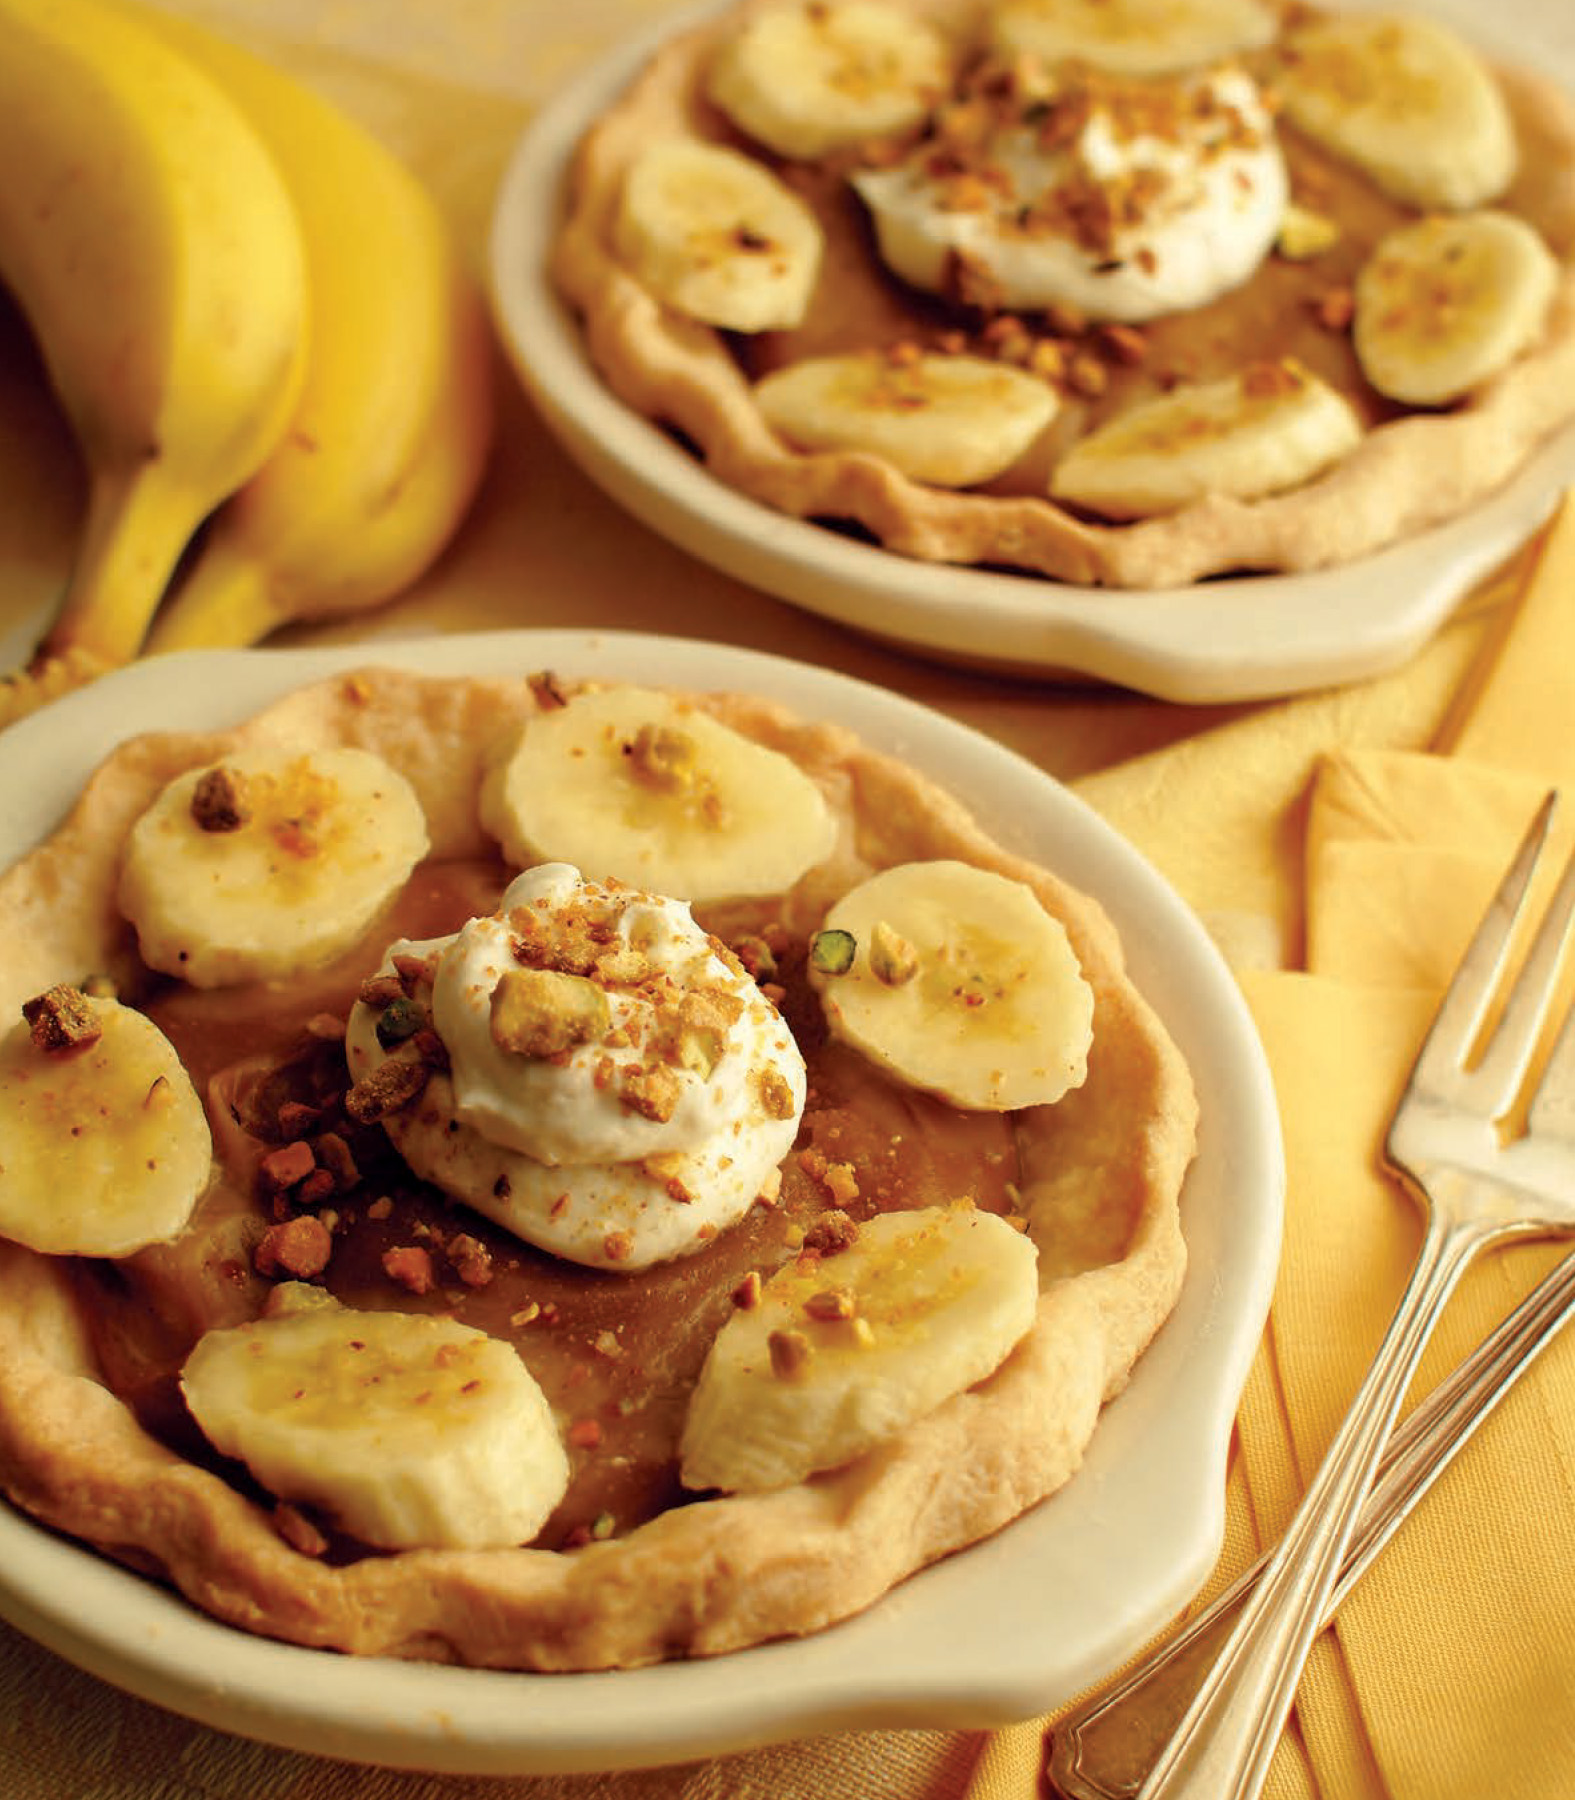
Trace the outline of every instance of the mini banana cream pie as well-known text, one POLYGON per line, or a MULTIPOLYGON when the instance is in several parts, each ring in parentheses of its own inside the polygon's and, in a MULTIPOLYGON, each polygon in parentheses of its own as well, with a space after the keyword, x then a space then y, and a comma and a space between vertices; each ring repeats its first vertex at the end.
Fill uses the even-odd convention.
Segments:
POLYGON ((1425 12, 1342 12, 1281 0, 748 0, 671 39, 580 143, 552 267, 601 375, 622 401, 678 431, 720 479, 781 512, 862 533, 907 557, 1009 568, 1081 583, 1160 588, 1234 570, 1298 570, 1347 562, 1471 508, 1575 414, 1575 101, 1530 70, 1500 66, 1425 12), (719 159, 717 181, 665 179, 708 156, 719 159))
POLYGON ((1179 1292, 1185 1264, 1178 1199, 1193 1152, 1196 1102, 1183 1058, 1129 977, 1112 927, 1093 901, 988 839, 949 794, 848 734, 752 698, 534 680, 436 679, 374 669, 293 694, 233 732, 128 741, 99 768, 56 833, 0 878, 0 1010, 11 1014, 0 1057, 0 1484, 27 1513, 170 1584, 221 1621, 311 1646, 531 1670, 619 1668, 810 1632, 866 1607, 915 1570, 992 1532, 1064 1483, 1179 1292))

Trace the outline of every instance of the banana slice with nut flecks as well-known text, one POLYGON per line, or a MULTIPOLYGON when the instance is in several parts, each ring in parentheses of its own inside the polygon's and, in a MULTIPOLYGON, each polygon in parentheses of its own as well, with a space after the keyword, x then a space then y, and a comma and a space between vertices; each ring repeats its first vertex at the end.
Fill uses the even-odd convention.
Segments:
POLYGON ((369 1545, 389 1549, 425 1547, 487 1548, 524 1544, 537 1534, 568 1486, 569 1465, 548 1401, 510 1345, 437 1315, 366 1312, 331 1304, 282 1310, 241 1326, 207 1331, 187 1359, 180 1381, 185 1400, 206 1437, 221 1453, 239 1459, 273 1496, 318 1509, 333 1525, 369 1545))
POLYGON ((696 902, 784 892, 831 853, 837 837, 837 823, 817 784, 787 757, 743 736, 700 710, 652 690, 618 687, 579 694, 562 708, 536 715, 525 725, 513 750, 490 770, 481 795, 481 819, 517 867, 540 862, 569 862, 589 880, 615 879, 657 895, 696 902))
POLYGON ((1362 438, 1362 425, 1343 395, 1293 360, 1253 365, 1233 376, 1183 386, 1128 408, 1078 442, 1051 472, 1050 495, 1115 520, 1167 513, 1212 494, 1248 500, 1283 491, 1313 477, 1348 454, 1362 438))
POLYGON ((253 747, 171 780, 132 828, 123 862, 118 899, 121 912, 136 927, 143 959, 152 967, 205 988, 276 977, 320 966, 351 946, 403 884, 428 847, 425 816, 414 790, 403 776, 371 752, 345 747, 303 753, 282 747, 253 747))
POLYGON ((1268 45, 1277 31, 1276 13, 1258 0, 1004 0, 989 12, 989 30, 996 46, 1010 53, 1027 53, 1046 63, 1079 62, 1107 72, 1138 77, 1167 75, 1207 65, 1268 45))
POLYGON ((747 333, 794 327, 804 318, 818 273, 822 250, 822 231, 811 210, 770 171, 736 150, 677 137, 652 144, 637 156, 625 176, 612 226, 614 253, 661 301, 692 320, 747 333))
POLYGON ((810 972, 831 1031, 903 1081, 970 1110, 1007 1110, 1052 1103, 1085 1079, 1092 1032, 1093 998, 1064 929, 1025 884, 957 860, 902 864, 873 875, 834 904, 811 947, 810 972))
POLYGON ((178 1236, 210 1178, 211 1137, 202 1104, 173 1047, 150 1018, 118 1002, 61 985, 26 1002, 23 1019, 0 1039, 0 1234, 44 1254, 119 1257, 178 1236))
POLYGON ((1522 219, 1501 211, 1487 210, 1459 216, 1432 216, 1395 230, 1382 239, 1357 276, 1352 339, 1365 376, 1380 393, 1411 406, 1442 405, 1459 398, 1505 368, 1540 338, 1557 284, 1559 266, 1538 233, 1522 219))
POLYGON ((1329 151, 1361 169, 1389 196, 1419 208, 1458 210, 1480 205, 1500 195, 1514 178, 1518 157, 1514 125, 1496 80, 1472 47, 1442 23, 1403 12, 1316 19, 1289 32, 1280 54, 1276 80, 1289 121, 1329 151))
POLYGON ((782 156, 807 160, 908 130, 920 123, 951 85, 953 56, 945 38, 928 22, 874 0, 809 1, 760 11, 723 43, 706 80, 708 97, 746 134, 782 156))
POLYGON ((750 1493, 782 1487, 851 1461, 994 1372, 1033 1325, 1038 1298, 1037 1253, 1031 1239, 1001 1218, 965 1203, 879 1216, 859 1226, 855 1242, 833 1255, 805 1258, 784 1266, 760 1287, 755 1303, 735 1311, 714 1340, 688 1411, 681 1446, 681 1478, 688 1488, 750 1493))
POLYGON ((915 480, 946 487, 967 487, 990 479, 1015 463, 1057 413, 1058 396, 1043 380, 1008 365, 967 355, 918 354, 908 359, 872 351, 807 359, 772 373, 758 383, 754 394, 763 417, 779 434, 800 449, 859 451, 879 456, 915 480))

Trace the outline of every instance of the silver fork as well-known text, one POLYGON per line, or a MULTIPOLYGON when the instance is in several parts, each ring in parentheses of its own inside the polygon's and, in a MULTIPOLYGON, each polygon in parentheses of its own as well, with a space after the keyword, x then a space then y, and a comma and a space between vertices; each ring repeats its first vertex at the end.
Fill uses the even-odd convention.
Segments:
POLYGON ((1557 796, 1545 799, 1445 995, 1390 1125, 1385 1146, 1385 1161, 1424 1211, 1424 1233, 1411 1277, 1347 1416, 1221 1652, 1139 1791, 1142 1800, 1251 1800, 1260 1792, 1310 1646, 1321 1623, 1399 1406, 1436 1319, 1475 1254, 1511 1237, 1575 1232, 1575 1029, 1567 1018, 1532 1101, 1524 1135, 1506 1144, 1499 1129, 1517 1100, 1533 1058, 1575 918, 1575 858, 1566 868, 1527 957, 1480 1055, 1477 1046, 1510 960, 1513 936, 1550 829, 1557 796))

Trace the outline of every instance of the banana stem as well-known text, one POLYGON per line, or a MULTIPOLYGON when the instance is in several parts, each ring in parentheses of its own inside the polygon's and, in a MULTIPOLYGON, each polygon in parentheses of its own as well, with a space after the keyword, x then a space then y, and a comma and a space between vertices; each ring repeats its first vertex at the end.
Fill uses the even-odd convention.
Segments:
POLYGON ((198 523, 183 495, 170 493, 160 467, 154 462, 129 471, 116 470, 95 475, 90 488, 88 510, 77 559, 55 620, 39 649, 46 658, 79 650, 115 666, 136 657, 172 572, 198 523))
POLYGON ((155 618, 145 646, 149 655, 183 649, 241 646, 257 643, 285 620, 286 612, 277 602, 267 568, 216 531, 204 546, 197 559, 155 618))

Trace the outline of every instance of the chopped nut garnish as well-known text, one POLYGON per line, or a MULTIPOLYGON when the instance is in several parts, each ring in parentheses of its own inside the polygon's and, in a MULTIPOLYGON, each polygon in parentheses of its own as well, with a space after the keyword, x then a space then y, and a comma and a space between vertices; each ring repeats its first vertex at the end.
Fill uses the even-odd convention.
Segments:
POLYGON ((269 1277, 283 1273, 299 1279, 307 1279, 320 1273, 326 1267, 332 1252, 332 1235, 319 1219, 308 1214, 269 1226, 259 1242, 254 1255, 254 1266, 259 1274, 269 1277))
POLYGON ((608 1260, 615 1262, 626 1261, 633 1252, 634 1246, 632 1235, 627 1232, 618 1231, 607 1234, 603 1241, 603 1250, 608 1260))
POLYGON ((841 1205, 858 1198, 859 1186, 856 1171, 850 1162, 828 1163, 824 1176, 824 1184, 831 1197, 841 1205))
POLYGON ((423 1295, 431 1291, 436 1283, 430 1252, 424 1246, 396 1246, 384 1252, 381 1261, 385 1274, 412 1294, 423 1295))
POLYGON ((557 674, 549 670, 532 673, 527 676, 527 685, 539 709, 546 711, 560 709, 568 705, 569 699, 557 674))
POLYGON ((365 979, 358 988, 357 999, 368 1006, 380 1009, 406 997, 406 988, 396 973, 375 975, 365 979))
POLYGON ((315 1159, 311 1146, 306 1142, 297 1140, 271 1152, 263 1158, 258 1168, 259 1184, 263 1193, 268 1196, 281 1192, 304 1180, 316 1168, 315 1159))
POLYGON ((857 947, 853 934, 840 928, 819 931, 810 939, 809 958, 811 967, 819 973, 836 975, 846 973, 853 965, 857 947))
POLYGON ((424 1090, 430 1077, 431 1070, 424 1061, 390 1060, 353 1085, 344 1097, 345 1112, 357 1123, 369 1124, 379 1121, 408 1104, 424 1090))
POLYGON ((468 1287, 478 1288, 488 1285, 493 1279, 494 1271, 492 1251, 472 1234, 460 1233, 450 1239, 446 1247, 447 1255, 462 1283, 468 1287))
POLYGON ((763 936, 745 935, 730 947, 746 972, 757 981, 768 981, 778 973, 778 967, 775 955, 763 936))
POLYGON ((319 1166, 331 1174, 336 1191, 345 1193, 359 1184, 360 1172, 349 1145, 341 1135, 335 1132, 323 1132, 314 1141, 313 1148, 319 1166))
POLYGON ((1328 216, 1293 203, 1285 208, 1276 242, 1276 249, 1281 256, 1290 261, 1308 260, 1333 247, 1341 235, 1339 226, 1328 216))
POLYGON ((761 1065, 756 1074, 755 1083, 762 1107, 768 1117, 775 1119, 787 1119, 793 1115, 795 1108, 794 1096, 789 1082, 773 1064, 761 1065))
POLYGON ((850 1247, 858 1238, 858 1224, 846 1211, 836 1208, 823 1212, 803 1236, 803 1247, 825 1256, 834 1255, 850 1247))
POLYGON ((238 772, 220 765, 206 771, 199 779, 194 789, 190 805, 191 818, 200 830, 211 833, 228 833, 239 829, 250 819, 251 811, 246 796, 244 781, 238 772))
POLYGON ((386 1050, 391 1050, 414 1035, 428 1024, 428 1015, 426 1009, 401 993, 384 1007, 376 1020, 375 1033, 379 1045, 386 1050))
POLYGON ((696 743, 691 735, 671 726, 647 723, 640 728, 624 750, 631 772, 644 784, 660 791, 673 792, 688 789, 696 783, 696 743))
POLYGON ((618 1098, 621 1104, 630 1111, 658 1123, 665 1123, 674 1116, 682 1091, 680 1079, 675 1070, 664 1063, 653 1066, 639 1066, 626 1068, 619 1073, 618 1098))
POLYGON ((817 1291, 804 1301, 804 1311, 809 1317, 822 1322, 838 1322, 852 1319, 857 1311, 856 1300, 849 1290, 840 1288, 817 1291))
POLYGON ((1098 336, 1099 345, 1114 361, 1127 366, 1140 365, 1148 356, 1149 342, 1144 333, 1131 325, 1120 323, 1108 323, 1101 326, 1098 336))
POLYGON ((1338 332, 1347 330, 1354 319, 1355 307, 1354 291, 1349 287, 1330 288, 1316 299, 1315 310, 1319 323, 1327 330, 1338 332))
POLYGON ((814 1354, 811 1342, 803 1332, 790 1328, 771 1331, 767 1340, 773 1374, 780 1379, 796 1379, 805 1373, 814 1354))
POLYGON ((919 959, 915 947, 884 920, 879 920, 873 928, 869 948, 869 962, 871 971, 882 984, 894 987, 904 985, 918 975, 919 959))
POLYGON ((522 968, 506 970, 493 992, 491 1002, 491 1035, 499 1047, 514 1054, 539 1059, 559 1055, 604 1034, 610 1025, 610 1008, 605 992, 589 977, 550 969, 522 968))
POLYGON ((732 1297, 734 1304, 742 1310, 752 1310, 759 1305, 762 1286, 762 1279, 758 1270, 749 1270, 733 1290, 732 1297))
POLYGON ((30 1039, 35 1048, 47 1053, 61 1052, 97 1043, 102 1036, 101 1021, 80 990, 61 983, 22 1003, 22 1014, 30 1029, 30 1039))
POLYGON ((567 1440, 572 1447, 583 1449, 596 1449, 601 1443, 603 1434, 601 1424, 595 1418, 581 1418, 572 1422, 566 1433, 567 1440))
POLYGON ((530 1301, 510 1315, 509 1323, 512 1328, 521 1329, 535 1322, 542 1314, 542 1307, 536 1301, 530 1301))

